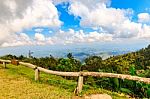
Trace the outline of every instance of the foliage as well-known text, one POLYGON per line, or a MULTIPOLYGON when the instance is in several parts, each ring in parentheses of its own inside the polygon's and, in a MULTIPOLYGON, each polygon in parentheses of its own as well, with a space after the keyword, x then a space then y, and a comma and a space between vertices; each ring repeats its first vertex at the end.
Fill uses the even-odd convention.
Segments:
POLYGON ((69 58, 63 59, 65 58, 62 58, 58 60, 58 65, 56 66, 56 70, 61 71, 80 71, 81 67, 81 62, 73 58, 69 58))
POLYGON ((121 91, 125 93, 131 94, 132 92, 132 91, 126 88, 120 88, 120 92, 121 91))
POLYGON ((129 69, 130 75, 134 76, 135 74, 136 76, 136 71, 134 65, 132 65, 132 67, 131 65, 129 69))
POLYGON ((91 56, 85 59, 85 65, 81 68, 84 70, 93 71, 97 71, 102 68, 102 58, 98 56, 91 56))

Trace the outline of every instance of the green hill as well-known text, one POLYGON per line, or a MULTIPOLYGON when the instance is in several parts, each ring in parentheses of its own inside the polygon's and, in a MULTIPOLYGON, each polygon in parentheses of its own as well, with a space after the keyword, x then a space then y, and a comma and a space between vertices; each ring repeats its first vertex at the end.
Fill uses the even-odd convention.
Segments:
MULTIPOLYGON (((17 59, 20 61, 28 62, 41 67, 52 70, 61 71, 70 71, 74 72, 81 71, 88 71, 103 72, 116 73, 123 74, 127 74, 135 76, 145 77, 149 78, 150 76, 150 46, 146 47, 148 48, 144 48, 138 51, 129 53, 122 55, 114 56, 104 60, 99 56, 90 56, 86 58, 82 64, 80 60, 78 60, 71 55, 73 54, 69 53, 66 58, 56 58, 52 56, 39 58, 34 57, 28 58, 23 56, 7 55, 0 58, 5 59, 17 59)), ((85 94, 89 92, 93 92, 92 90, 97 93, 102 92, 112 94, 111 90, 112 91, 119 93, 124 93, 129 95, 133 97, 142 98, 146 98, 150 97, 150 85, 134 81, 125 80, 114 78, 104 78, 88 77, 84 77, 84 88, 82 94, 85 94), (108 90, 110 91, 105 91, 100 89, 103 89, 108 90), (99 89, 101 90, 100 92, 99 89)), ((49 75, 42 74, 42 77, 40 83, 52 84, 54 86, 62 88, 67 89, 68 92, 73 93, 75 88, 76 88, 77 83, 77 78, 68 77, 64 78, 59 76, 49 75)), ((27 76, 27 78, 30 78, 33 82, 34 72, 30 73, 31 70, 27 70, 23 67, 21 66, 15 67, 14 65, 12 70, 10 65, 10 69, 7 71, 11 72, 15 70, 16 71, 12 73, 13 75, 17 73, 18 74, 22 76, 27 76), (23 71, 24 73, 21 72, 23 71)))
POLYGON ((103 61, 103 66, 104 64, 107 69, 103 68, 104 69, 109 72, 111 71, 112 73, 112 71, 117 73, 130 74, 129 72, 129 68, 132 66, 134 66, 137 71, 140 70, 141 70, 141 74, 143 70, 144 72, 145 70, 145 75, 142 76, 149 77, 150 77, 150 71, 149 73, 150 63, 150 45, 146 48, 144 48, 138 51, 129 53, 128 54, 120 55, 112 57, 109 58, 103 61))
MULTIPOLYGON (((39 82, 34 81, 34 72, 33 70, 23 66, 19 65, 20 66, 11 65, 7 65, 7 69, 2 68, 2 65, 0 65, 0 99, 81 99, 84 97, 78 97, 74 96, 73 92, 76 87, 77 82, 73 80, 66 80, 65 78, 58 76, 41 73, 40 80, 39 82)), ((95 89, 86 85, 84 87, 83 93, 80 95, 91 94, 102 93, 106 93, 112 96, 113 98, 114 99, 126 99, 124 95, 102 89, 95 89)))

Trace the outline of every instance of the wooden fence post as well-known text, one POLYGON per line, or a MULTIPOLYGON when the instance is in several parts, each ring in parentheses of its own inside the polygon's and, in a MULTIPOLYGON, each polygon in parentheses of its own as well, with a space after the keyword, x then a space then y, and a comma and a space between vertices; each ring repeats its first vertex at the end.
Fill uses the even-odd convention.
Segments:
POLYGON ((6 62, 3 62, 3 65, 5 69, 6 67, 6 62))
POLYGON ((35 81, 38 81, 39 79, 39 75, 41 74, 39 74, 40 72, 37 67, 35 70, 35 81))
POLYGON ((77 90, 77 94, 81 93, 83 85, 83 76, 81 74, 78 79, 78 85, 77 90))

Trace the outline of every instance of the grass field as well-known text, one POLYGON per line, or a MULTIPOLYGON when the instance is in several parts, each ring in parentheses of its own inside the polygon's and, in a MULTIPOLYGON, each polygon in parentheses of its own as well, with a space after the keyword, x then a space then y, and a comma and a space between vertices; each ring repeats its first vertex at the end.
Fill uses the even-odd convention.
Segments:
MULTIPOLYGON (((32 69, 22 66, 7 65, 7 69, 4 69, 1 64, 0 67, 0 99, 68 99, 75 98, 73 99, 80 98, 84 98, 82 97, 75 97, 73 93, 75 88, 76 88, 77 82, 72 80, 67 80, 62 77, 54 75, 51 75, 43 73, 40 74, 40 81, 34 81, 34 72, 32 69)), ((95 94, 100 93, 106 93, 112 96, 112 98, 117 99, 126 99, 124 95, 109 91, 102 89, 97 89, 91 88, 87 85, 84 85, 84 89, 81 95, 95 94)))

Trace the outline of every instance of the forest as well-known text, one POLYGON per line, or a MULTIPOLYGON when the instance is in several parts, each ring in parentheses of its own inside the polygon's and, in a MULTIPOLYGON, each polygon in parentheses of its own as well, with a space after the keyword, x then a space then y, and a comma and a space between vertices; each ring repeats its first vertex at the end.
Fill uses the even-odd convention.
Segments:
MULTIPOLYGON (((114 73, 123 74, 128 74, 130 75, 143 77, 150 78, 150 44, 149 46, 138 51, 134 52, 127 53, 127 54, 110 57, 104 60, 99 56, 92 56, 85 58, 84 62, 82 62, 79 60, 73 57, 72 53, 68 53, 67 56, 67 58, 57 58, 51 55, 48 56, 50 57, 43 57, 39 58, 33 57, 28 58, 22 55, 18 56, 12 55, 7 55, 0 57, 2 59, 7 59, 11 60, 12 59, 16 59, 20 61, 32 63, 33 64, 47 69, 59 71, 66 71, 64 72, 71 71, 73 72, 78 71, 85 71, 104 72, 114 73)), ((84 77, 84 83, 90 85, 91 87, 102 88, 109 90, 114 91, 119 93, 120 92, 130 95, 132 97, 141 98, 148 97, 146 98, 150 97, 150 85, 135 81, 124 80, 116 78, 104 78, 88 77, 84 77)), ((77 80, 76 78, 68 77, 66 77, 66 79, 70 79, 77 80)))

